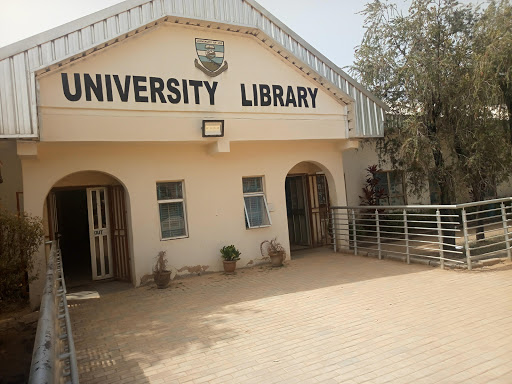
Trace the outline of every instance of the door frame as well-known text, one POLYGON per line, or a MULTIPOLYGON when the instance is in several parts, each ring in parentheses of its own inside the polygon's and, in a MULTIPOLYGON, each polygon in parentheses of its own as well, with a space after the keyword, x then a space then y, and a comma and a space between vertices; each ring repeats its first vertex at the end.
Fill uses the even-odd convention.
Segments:
MULTIPOLYGON (((109 194, 113 187, 120 186, 124 193, 123 192, 121 207, 124 211, 124 222, 125 236, 124 244, 126 252, 126 266, 127 272, 126 276, 120 277, 120 280, 128 281, 132 283, 131 258, 130 234, 131 232, 128 220, 126 188, 122 184, 104 185, 93 184, 89 185, 83 185, 60 187, 53 187, 48 194, 47 199, 47 208, 49 235, 51 241, 54 233, 56 233, 55 238, 58 238, 58 224, 56 218, 56 206, 52 209, 51 196, 56 192, 63 191, 84 190, 87 196, 87 189, 106 188, 109 201, 109 208, 107 214, 107 220, 109 220, 110 229, 110 254, 113 260, 113 278, 116 279, 118 278, 116 270, 116 261, 112 241, 114 237, 112 224, 113 207, 110 201, 111 196, 109 194), (53 215, 52 211, 55 211, 55 220, 52 220, 53 215), (51 229, 56 226, 56 231, 51 229)), ((93 263, 91 258, 91 271, 93 268, 93 263)), ((87 203, 88 216, 89 218, 89 206, 87 203)), ((89 235, 89 241, 91 248, 92 246, 89 235)))
MULTIPOLYGON (((322 214, 324 211, 329 212, 330 202, 328 180, 324 173, 316 173, 312 174, 304 173, 299 173, 295 174, 287 174, 286 178, 302 177, 302 182, 305 210, 306 223, 307 227, 308 244, 302 246, 307 246, 311 248, 324 246, 328 243, 329 239, 328 227, 325 231, 322 227, 324 224, 322 221, 322 214), (319 203, 318 188, 318 178, 319 176, 323 177, 325 181, 325 189, 326 207, 319 203), (314 217, 318 216, 317 224, 313 224, 314 217), (316 234, 312 233, 316 228, 316 234), (325 238, 321 236, 325 234, 325 238)), ((297 246, 302 244, 293 244, 297 246)))

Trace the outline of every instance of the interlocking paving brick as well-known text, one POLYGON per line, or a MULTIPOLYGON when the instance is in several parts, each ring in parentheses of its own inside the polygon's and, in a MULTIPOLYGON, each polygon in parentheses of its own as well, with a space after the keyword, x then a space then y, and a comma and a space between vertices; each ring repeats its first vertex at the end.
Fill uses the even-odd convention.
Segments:
POLYGON ((264 266, 238 270, 236 275, 207 274, 174 281, 164 290, 148 287, 127 290, 103 289, 100 298, 69 303, 81 383, 342 383, 482 383, 512 384, 512 264, 504 263, 472 271, 446 270, 350 255, 336 254, 327 249, 315 249, 277 270, 264 266))

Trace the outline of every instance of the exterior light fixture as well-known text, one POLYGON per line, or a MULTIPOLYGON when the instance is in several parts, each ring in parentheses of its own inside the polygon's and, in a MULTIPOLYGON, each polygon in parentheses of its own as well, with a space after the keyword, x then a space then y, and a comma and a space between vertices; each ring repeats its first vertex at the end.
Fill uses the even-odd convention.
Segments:
POLYGON ((202 137, 223 137, 224 135, 224 120, 203 120, 202 125, 202 137))

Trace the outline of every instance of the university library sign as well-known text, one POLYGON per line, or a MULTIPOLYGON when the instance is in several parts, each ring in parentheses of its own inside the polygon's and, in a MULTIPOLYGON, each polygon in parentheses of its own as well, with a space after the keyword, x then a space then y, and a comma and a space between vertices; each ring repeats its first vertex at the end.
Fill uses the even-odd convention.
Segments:
MULTIPOLYGON (((61 75, 63 93, 67 100, 74 102, 81 100, 103 102, 110 102, 117 101, 126 102, 132 97, 135 102, 142 103, 180 104, 215 105, 215 94, 222 85, 215 81, 192 80, 172 78, 165 79, 157 77, 126 75, 75 73, 71 74, 63 73, 61 75)), ((275 84, 245 84, 241 83, 239 92, 240 102, 243 107, 260 106, 265 107, 316 108, 316 100, 319 88, 314 88, 298 86, 286 86, 275 84)))

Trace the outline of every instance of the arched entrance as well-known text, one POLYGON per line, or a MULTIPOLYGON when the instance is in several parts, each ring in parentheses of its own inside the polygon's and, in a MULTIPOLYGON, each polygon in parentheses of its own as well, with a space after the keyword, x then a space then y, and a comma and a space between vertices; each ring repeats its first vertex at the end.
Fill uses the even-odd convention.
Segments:
POLYGON ((105 173, 94 171, 83 171, 68 175, 55 183, 47 197, 48 234, 51 239, 59 239, 66 281, 69 286, 75 286, 90 283, 91 281, 113 279, 131 281, 127 217, 127 195, 124 186, 114 177, 105 173))
POLYGON ((289 172, 286 177, 285 186, 286 202, 290 247, 291 251, 307 248, 323 246, 331 243, 329 232, 329 208, 330 204, 329 189, 326 172, 320 165, 310 162, 301 162, 294 166, 289 172))

